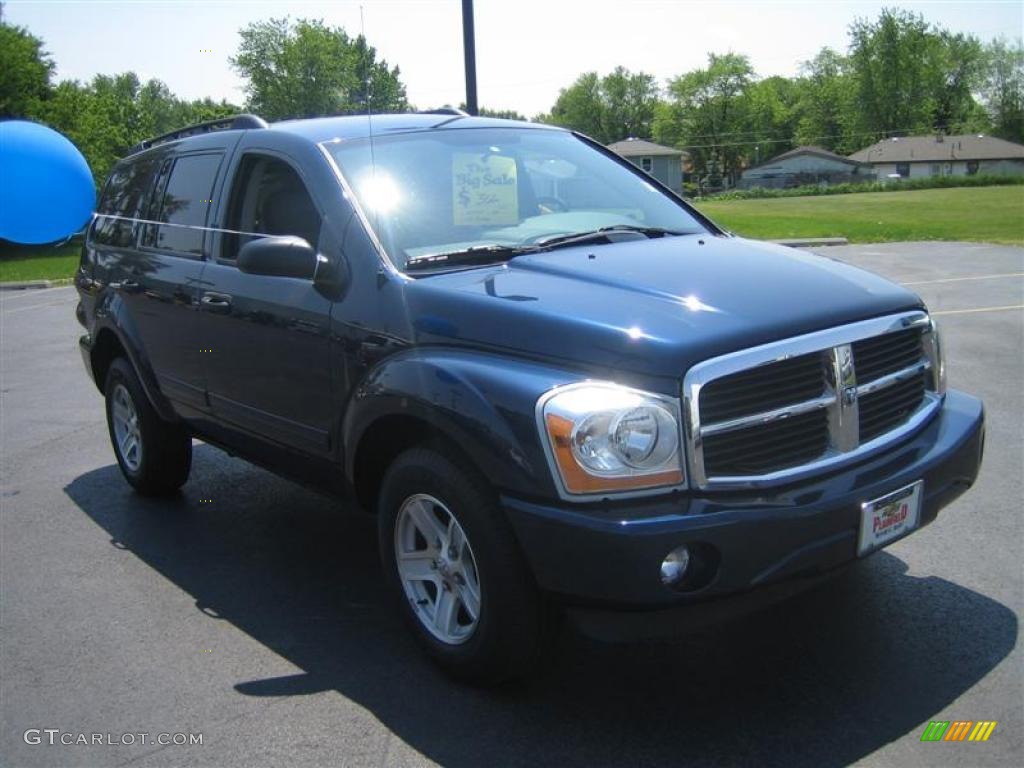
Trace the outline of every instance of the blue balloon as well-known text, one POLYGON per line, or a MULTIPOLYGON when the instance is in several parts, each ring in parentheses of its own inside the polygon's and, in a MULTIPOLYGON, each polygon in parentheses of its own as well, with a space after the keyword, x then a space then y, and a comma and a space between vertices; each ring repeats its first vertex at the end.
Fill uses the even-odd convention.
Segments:
POLYGON ((43 244, 63 239, 79 231, 88 222, 95 204, 95 189, 92 174, 85 159, 72 142, 59 133, 41 124, 22 121, 0 121, 0 238, 23 244, 43 244))

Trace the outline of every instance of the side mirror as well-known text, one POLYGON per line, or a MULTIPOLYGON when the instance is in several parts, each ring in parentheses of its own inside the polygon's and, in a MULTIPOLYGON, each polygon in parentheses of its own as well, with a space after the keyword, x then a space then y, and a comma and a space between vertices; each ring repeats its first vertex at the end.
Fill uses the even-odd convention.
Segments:
POLYGON ((238 269, 245 273, 256 275, 299 278, 311 280, 315 277, 321 258, 314 248, 303 238, 295 236, 276 236, 258 238, 247 242, 240 250, 237 261, 238 269))

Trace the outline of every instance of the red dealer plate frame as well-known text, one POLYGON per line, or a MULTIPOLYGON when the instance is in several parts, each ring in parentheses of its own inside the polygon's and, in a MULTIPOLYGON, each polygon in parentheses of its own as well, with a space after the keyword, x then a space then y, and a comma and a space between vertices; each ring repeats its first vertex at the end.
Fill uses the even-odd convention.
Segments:
POLYGON ((883 547, 910 533, 918 527, 920 520, 920 512, 923 495, 923 480, 920 480, 883 496, 861 504, 861 518, 858 542, 858 556, 863 556, 883 547))

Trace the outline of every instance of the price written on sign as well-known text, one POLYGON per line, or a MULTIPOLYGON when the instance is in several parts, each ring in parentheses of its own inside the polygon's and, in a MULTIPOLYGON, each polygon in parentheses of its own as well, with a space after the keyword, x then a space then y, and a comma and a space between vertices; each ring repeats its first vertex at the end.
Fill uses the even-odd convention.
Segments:
POLYGON ((518 207, 517 168, 513 158, 477 153, 455 153, 453 157, 453 212, 455 225, 482 226, 505 226, 517 224, 519 220, 518 207))

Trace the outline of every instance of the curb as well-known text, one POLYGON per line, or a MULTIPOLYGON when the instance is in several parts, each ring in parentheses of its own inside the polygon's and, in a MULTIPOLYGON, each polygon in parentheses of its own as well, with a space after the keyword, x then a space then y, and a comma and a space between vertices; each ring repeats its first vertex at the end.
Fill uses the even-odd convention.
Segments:
POLYGON ((805 238, 783 239, 770 240, 769 242, 785 246, 796 247, 798 248, 849 245, 848 239, 844 237, 828 237, 826 238, 805 238))
POLYGON ((73 278, 61 278, 63 279, 45 280, 13 281, 9 282, 0 282, 0 291, 44 289, 69 285, 73 284, 73 278))

